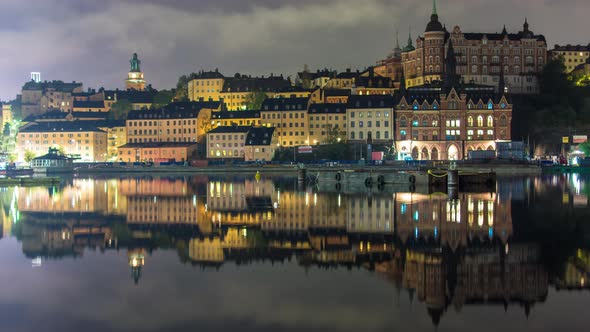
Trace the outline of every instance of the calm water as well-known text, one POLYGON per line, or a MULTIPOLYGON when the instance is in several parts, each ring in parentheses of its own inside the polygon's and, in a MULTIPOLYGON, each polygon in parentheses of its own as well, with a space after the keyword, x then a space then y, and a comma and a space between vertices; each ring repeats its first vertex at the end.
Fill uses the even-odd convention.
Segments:
POLYGON ((456 200, 443 193, 395 193, 387 187, 381 191, 343 192, 301 189, 292 178, 225 177, 73 179, 56 188, 11 188, 0 191, 2 207, 2 239, 0 243, 0 322, 2 331, 433 331, 590 331, 590 317, 584 313, 590 305, 590 210, 588 206, 589 178, 573 175, 500 180, 495 191, 461 192, 456 200))

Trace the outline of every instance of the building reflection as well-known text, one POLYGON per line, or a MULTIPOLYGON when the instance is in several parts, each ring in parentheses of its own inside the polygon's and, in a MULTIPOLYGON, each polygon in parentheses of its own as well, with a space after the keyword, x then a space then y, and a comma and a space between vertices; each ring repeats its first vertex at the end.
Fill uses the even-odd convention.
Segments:
MULTIPOLYGON (((122 250, 127 253, 132 281, 141 282, 144 264, 149 264, 149 255, 155 250, 176 250, 182 262, 201 267, 220 269, 225 263, 245 264, 256 261, 284 262, 293 259, 303 268, 355 268, 373 271, 399 289, 404 289, 412 299, 424 303, 435 325, 450 307, 460 312, 463 307, 477 304, 519 306, 526 315, 536 303, 545 301, 550 282, 558 289, 587 289, 590 270, 590 255, 586 249, 581 249, 565 263, 561 272, 551 276, 543 264, 540 246, 530 241, 515 241, 512 218, 512 197, 500 191, 493 193, 460 193, 455 200, 442 193, 394 193, 383 191, 352 193, 321 193, 311 189, 297 191, 294 184, 278 183, 268 179, 257 180, 253 177, 226 179, 209 179, 205 177, 184 178, 125 178, 94 181, 75 179, 63 187, 47 188, 18 188, 4 194, 3 234, 15 233, 27 257, 57 258, 82 256, 85 249, 122 250)), ((545 186, 534 181, 531 186, 545 186)))

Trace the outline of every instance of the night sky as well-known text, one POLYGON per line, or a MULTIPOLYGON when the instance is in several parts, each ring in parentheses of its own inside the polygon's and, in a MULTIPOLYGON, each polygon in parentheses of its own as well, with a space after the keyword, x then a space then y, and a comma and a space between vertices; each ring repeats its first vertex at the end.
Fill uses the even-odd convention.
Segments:
MULTIPOLYGON (((423 32, 431 12, 432 2, 427 0, 146 0, 0 0, 0 43, 3 47, 0 53, 0 100, 13 99, 33 71, 41 71, 43 80, 83 81, 85 87, 123 88, 131 54, 138 51, 147 80, 157 89, 172 88, 180 75, 203 69, 220 69, 226 76, 239 72, 254 75, 276 73, 291 75, 308 63, 311 69, 329 67, 341 70, 347 67, 365 67, 384 57, 395 44, 395 30, 399 30, 401 44, 407 43, 408 26, 412 26, 414 38, 423 32)), ((499 32, 505 23, 510 33, 522 28, 524 17, 528 17, 531 31, 546 35, 550 49, 555 44, 588 44, 587 33, 590 29, 590 0, 438 0, 438 14, 449 29, 458 24, 463 31, 482 32, 499 32)))

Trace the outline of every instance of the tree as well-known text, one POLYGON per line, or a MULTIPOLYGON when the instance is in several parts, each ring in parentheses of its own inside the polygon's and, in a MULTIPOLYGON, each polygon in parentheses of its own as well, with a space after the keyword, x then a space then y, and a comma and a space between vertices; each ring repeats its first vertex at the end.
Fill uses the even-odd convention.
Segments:
POLYGON ((329 144, 334 144, 338 143, 343 142, 346 140, 346 131, 342 130, 337 126, 335 126, 331 124, 328 125, 327 135, 327 139, 326 143, 329 144))
POLYGON ((590 142, 586 141, 588 142, 583 143, 578 146, 578 149, 583 152, 586 157, 590 157, 590 142))
POLYGON ((112 119, 118 120, 122 120, 126 119, 129 112, 132 108, 132 105, 130 101, 126 99, 121 99, 112 105, 111 110, 109 116, 112 119))
POLYGON ((247 111, 248 110, 259 110, 261 107, 263 103, 268 97, 265 93, 259 90, 256 90, 247 95, 245 102, 247 111))
POLYGON ((152 107, 156 109, 160 108, 169 104, 170 104, 175 96, 171 90, 162 90, 158 91, 154 98, 152 107))
POLYGON ((174 98, 177 101, 188 101, 188 84, 191 79, 192 73, 190 76, 184 75, 180 76, 177 83, 174 98))
POLYGON ((550 59, 545 66, 540 74, 540 89, 542 94, 555 95, 557 96, 566 95, 571 91, 572 83, 568 78, 566 72, 566 68, 563 57, 560 57, 555 59, 550 59))
POLYGON ((33 151, 27 150, 26 149, 24 157, 25 161, 25 162, 30 163, 36 156, 36 155, 33 151))

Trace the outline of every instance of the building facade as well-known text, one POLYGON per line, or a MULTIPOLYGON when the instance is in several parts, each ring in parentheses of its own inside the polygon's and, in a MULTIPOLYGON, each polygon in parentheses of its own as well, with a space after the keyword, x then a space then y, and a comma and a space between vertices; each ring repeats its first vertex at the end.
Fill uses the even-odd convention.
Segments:
POLYGON ((563 46, 555 45, 553 49, 549 51, 549 55, 554 58, 562 57, 568 73, 572 72, 579 66, 585 64, 590 57, 590 44, 586 45, 568 45, 563 46))
POLYGON ((278 138, 276 134, 276 128, 272 127, 251 127, 246 134, 245 145, 245 161, 272 161, 276 150, 278 146, 278 138))
POLYGON ((347 128, 347 141, 355 143, 362 143, 371 142, 377 144, 384 144, 390 146, 393 141, 394 97, 387 95, 380 95, 366 96, 354 95, 349 98, 346 114, 347 128))
POLYGON ((496 150, 496 141, 511 141, 512 106, 505 94, 498 94, 494 92, 494 87, 475 85, 465 85, 446 91, 441 84, 410 88, 405 94, 401 95, 396 105, 395 128, 395 144, 399 159, 428 160, 458 160, 467 158, 468 151, 481 150, 496 150))
POLYGON ((73 82, 71 83, 66 83, 62 81, 40 82, 29 81, 22 87, 22 117, 23 119, 31 115, 38 115, 46 112, 52 109, 58 109, 64 112, 72 111, 74 98, 73 94, 82 92, 82 83, 73 82))
POLYGON ((309 126, 309 144, 317 145, 318 144, 325 144, 341 142, 346 140, 346 114, 347 104, 343 103, 330 103, 328 104, 311 104, 308 110, 309 126))
POLYGON ((269 98, 263 102, 261 111, 262 125, 268 127, 273 127, 277 128, 277 134, 280 146, 300 146, 309 144, 308 129, 308 120, 307 113, 309 98, 269 98))
POLYGON ((246 135, 251 127, 247 126, 220 126, 207 133, 207 159, 241 159, 245 158, 245 147, 246 135))
POLYGON ((17 138, 17 161, 25 161, 25 152, 30 151, 38 156, 46 154, 50 147, 56 147, 61 148, 66 155, 75 156, 79 161, 88 162, 102 162, 107 160, 107 133, 97 127, 94 123, 87 121, 60 121, 56 122, 41 122, 31 123, 20 128, 17 138))
POLYGON ((454 45, 457 61, 456 72, 464 82, 491 85, 498 89, 500 85, 500 73, 505 76, 505 89, 511 93, 538 93, 538 75, 542 70, 547 61, 547 44, 544 36, 535 34, 530 30, 527 20, 523 25, 523 30, 516 33, 510 33, 504 28, 501 33, 471 33, 463 32, 459 26, 455 26, 451 32, 447 31, 440 21, 434 5, 430 21, 427 25, 424 36, 417 38, 415 48, 410 37, 402 53, 402 63, 406 87, 426 84, 442 80, 445 73, 445 58, 450 44, 454 45))

